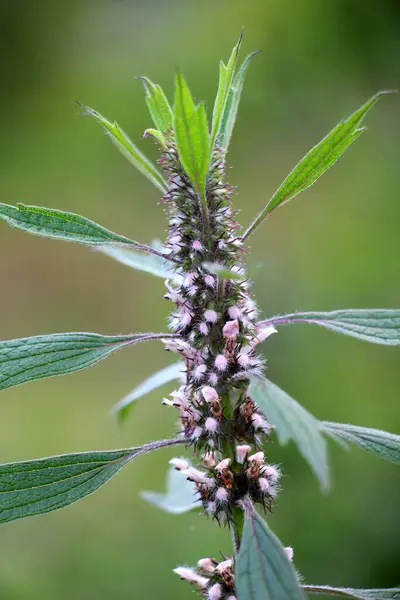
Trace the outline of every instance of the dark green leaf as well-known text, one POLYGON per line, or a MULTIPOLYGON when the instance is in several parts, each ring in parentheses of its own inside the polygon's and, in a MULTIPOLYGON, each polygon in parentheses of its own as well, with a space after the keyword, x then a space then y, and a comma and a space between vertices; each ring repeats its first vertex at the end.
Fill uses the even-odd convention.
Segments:
POLYGON ((17 519, 46 513, 66 506, 94 492, 109 480, 125 465, 136 456, 156 449, 180 443, 176 440, 166 440, 145 445, 140 447, 109 451, 99 451, 70 454, 23 462, 11 463, 0 465, 0 524, 17 519))
POLYGON ((180 160, 186 172, 200 196, 203 202, 205 202, 205 179, 208 171, 210 159, 210 143, 205 110, 205 106, 201 103, 196 106, 186 82, 181 74, 177 73, 174 115, 174 125, 176 144, 180 160))
POLYGON ((235 581, 239 600, 303 600, 304 596, 295 571, 291 563, 288 559, 280 542, 261 517, 255 513, 246 514, 244 531, 239 553, 236 560, 235 581))
POLYGON ((119 336, 105 336, 93 333, 62 333, 60 334, 44 335, 4 341, 0 342, 0 390, 21 384, 32 380, 61 375, 86 368, 96 363, 114 351, 126 346, 135 344, 141 341, 171 337, 167 334, 135 334, 119 336))
POLYGON ((221 128, 230 90, 241 45, 243 36, 243 31, 242 31, 238 42, 232 51, 230 58, 226 66, 222 61, 220 62, 219 77, 219 83, 213 111, 211 138, 211 148, 213 148, 217 137, 221 132, 221 128))
POLYGON ((379 92, 345 120, 341 122, 318 144, 300 161, 278 189, 264 209, 241 237, 245 240, 275 208, 290 200, 312 185, 329 167, 333 165, 349 146, 355 141, 365 128, 360 126, 366 114, 384 92, 379 92))
POLYGON ((327 454, 326 441, 321 434, 321 424, 315 417, 308 412, 296 401, 272 382, 263 377, 253 377, 251 381, 251 395, 276 430, 280 443, 285 444, 291 439, 296 443, 301 453, 313 469, 320 481, 321 485, 324 489, 329 488, 329 468, 327 454))
POLYGON ((337 332, 367 341, 379 344, 388 345, 400 345, 400 309, 349 309, 327 312, 316 312, 296 313, 274 317, 263 322, 277 325, 291 323, 313 323, 327 328, 337 332))
POLYGON ((379 456, 384 459, 396 463, 400 463, 400 435, 374 429, 346 424, 329 422, 322 422, 323 431, 343 439, 379 456))
POLYGON ((234 78, 229 92, 221 122, 218 135, 219 140, 218 145, 226 151, 228 149, 236 120, 241 95, 244 83, 246 71, 253 57, 260 52, 256 51, 247 56, 234 78))
POLYGON ((110 136, 113 143, 129 162, 151 181, 164 194, 167 190, 167 185, 163 176, 158 170, 140 151, 129 138, 123 130, 119 127, 118 123, 109 121, 98 112, 86 106, 80 105, 89 115, 94 117, 97 122, 103 127, 110 136))
POLYGON ((109 230, 88 219, 76 214, 47 208, 18 204, 17 207, 0 203, 0 219, 5 220, 9 225, 36 235, 80 243, 88 245, 127 245, 138 249, 147 247, 109 230))
POLYGON ((136 387, 127 395, 114 407, 113 411, 117 416, 119 421, 124 422, 135 401, 145 395, 169 382, 179 378, 179 376, 185 369, 185 364, 182 362, 177 362, 153 374, 139 385, 136 387))
POLYGON ((159 85, 152 82, 146 77, 140 77, 144 85, 146 93, 146 102, 153 121, 157 129, 162 133, 164 133, 173 126, 173 114, 172 109, 162 89, 159 85))
POLYGON ((194 483, 188 480, 186 475, 172 467, 168 473, 167 478, 166 493, 150 491, 144 491, 140 494, 145 500, 164 511, 173 514, 182 514, 192 510, 201 506, 200 502, 196 497, 196 489, 194 483))
POLYGON ((337 588, 329 586, 324 586, 304 585, 303 590, 308 593, 338 596, 346 598, 352 598, 358 600, 400 600, 400 588, 376 589, 365 589, 343 588, 337 588))

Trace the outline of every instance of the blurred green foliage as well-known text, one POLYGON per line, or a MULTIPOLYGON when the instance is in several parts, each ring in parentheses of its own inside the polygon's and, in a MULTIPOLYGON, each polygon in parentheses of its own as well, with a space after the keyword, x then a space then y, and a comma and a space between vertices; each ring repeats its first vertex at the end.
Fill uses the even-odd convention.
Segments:
MULTIPOLYGON (((182 69, 196 98, 212 106, 217 83, 219 58, 227 60, 241 27, 245 26, 244 52, 263 49, 249 69, 229 159, 238 194, 234 199, 244 226, 261 209, 295 163, 339 121, 379 89, 399 87, 400 59, 400 5, 394 0, 281 0, 219 1, 151 0, 24 1, 2 0, 0 7, 1 128, 0 201, 32 203, 80 213, 117 232, 145 242, 164 235, 166 227, 157 192, 118 153, 91 120, 81 117, 75 98, 116 120, 154 160, 157 154, 150 141, 139 138, 150 123, 140 82, 133 77, 144 74, 162 85, 171 99, 175 67, 182 69)), ((367 118, 368 131, 312 189, 272 215, 253 237, 251 263, 264 265, 254 272, 255 290, 263 312, 400 306, 399 250, 400 203, 398 166, 400 130, 398 97, 389 95, 367 118)), ((162 489, 170 451, 140 458, 96 495, 62 511, 1 527, 0 600, 127 600, 131 598, 188 598, 191 590, 170 572, 177 563, 192 563, 202 556, 230 551, 229 533, 194 513, 178 517, 162 514, 139 498, 140 489, 162 489)), ((334 491, 322 497, 312 473, 293 447, 281 448, 273 442, 269 458, 284 464, 283 490, 270 524, 285 544, 294 545, 296 565, 307 582, 358 587, 389 587, 400 583, 399 468, 354 448, 350 454, 331 446, 334 491)), ((82 247, 31 237, 0 224, 1 338, 67 331, 127 332, 165 329, 167 310, 161 282, 82 247)), ((0 462, 82 450, 116 448, 169 435, 176 430, 175 415, 160 405, 159 392, 142 399, 121 430, 110 415, 112 404, 153 371, 172 361, 155 343, 128 350, 87 371, 1 393, 0 462)), ((400 432, 399 392, 399 350, 366 344, 322 330, 293 325, 264 343, 270 377, 318 417, 400 432)))

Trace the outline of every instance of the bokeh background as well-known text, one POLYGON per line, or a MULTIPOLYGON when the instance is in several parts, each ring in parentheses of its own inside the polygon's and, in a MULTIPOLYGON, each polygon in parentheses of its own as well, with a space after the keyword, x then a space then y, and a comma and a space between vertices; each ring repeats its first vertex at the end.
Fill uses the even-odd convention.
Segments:
MULTIPOLYGON (((338 122, 379 89, 399 88, 400 50, 400 5, 394 0, 280 0, 205 0, 198 2, 183 0, 59 0, 0 0, 0 201, 13 204, 20 201, 78 212, 118 232, 146 242, 164 235, 166 223, 156 190, 121 157, 93 121, 80 115, 75 98, 119 122, 154 160, 156 149, 140 135, 150 124, 137 75, 146 74, 172 95, 174 70, 178 67, 186 74, 194 94, 212 107, 220 58, 227 59, 242 26, 246 27, 243 53, 263 49, 249 70, 229 159, 242 224, 247 224, 298 160, 338 122)), ((277 212, 253 235, 251 264, 260 266, 254 273, 254 287, 263 313, 357 307, 398 307, 400 303, 399 252, 400 201, 399 194, 400 108, 398 95, 384 96, 367 118, 369 130, 314 187, 277 212)), ((162 489, 170 451, 139 458, 95 495, 59 512, 2 526, 0 538, 0 600, 127 600, 131 598, 187 599, 193 591, 170 572, 176 564, 195 563, 198 558, 230 549, 229 533, 194 513, 178 517, 159 512, 139 498, 140 489, 162 489)), ((281 448, 273 442, 269 457, 283 464, 285 484, 270 524, 285 543, 295 546, 296 565, 307 582, 358 587, 394 586, 400 583, 399 469, 355 448, 349 453, 330 444, 334 484, 331 495, 322 495, 311 472, 294 447, 281 448)), ((79 330, 113 333, 164 329, 168 307, 163 300, 163 283, 82 247, 29 236, 2 225, 0 235, 0 338, 79 330)), ((123 447, 170 435, 175 429, 175 415, 160 405, 161 391, 142 399, 124 427, 118 428, 109 411, 114 403, 144 378, 173 359, 155 343, 123 351, 87 371, 2 392, 1 400, 0 461, 5 462, 74 451, 123 447)), ((400 350, 367 344, 312 327, 291 326, 264 344, 270 377, 319 417, 400 432, 400 350)))

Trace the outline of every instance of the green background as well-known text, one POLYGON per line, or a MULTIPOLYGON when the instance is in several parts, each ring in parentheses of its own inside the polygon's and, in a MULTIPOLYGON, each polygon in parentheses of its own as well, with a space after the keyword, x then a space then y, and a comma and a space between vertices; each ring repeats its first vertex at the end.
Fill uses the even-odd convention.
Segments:
MULTIPOLYGON (((120 156, 93 121, 81 116, 75 98, 114 119, 155 159, 157 154, 150 140, 139 140, 149 123, 141 83, 133 77, 145 74, 162 85, 171 98, 174 72, 178 66, 185 74, 196 97, 212 105, 217 84, 218 60, 227 59, 241 28, 245 26, 244 53, 263 49, 249 70, 229 159, 241 222, 247 225, 295 163, 339 121, 379 89, 398 88, 400 60, 400 7, 396 0, 256 0, 36 1, 2 0, 0 7, 0 200, 9 203, 25 202, 78 212, 120 233, 146 243, 165 234, 166 223, 156 190, 120 156)), ((274 214, 252 237, 251 265, 261 265, 254 275, 254 289, 264 315, 296 310, 328 310, 336 308, 400 306, 399 249, 400 200, 399 195, 400 108, 398 95, 383 97, 367 118, 369 130, 314 187, 274 214)), ((126 600, 130 598, 187 599, 193 590, 171 573, 176 564, 192 564, 202 557, 230 551, 229 533, 195 513, 178 517, 160 513, 139 498, 140 489, 162 489, 170 450, 136 460, 94 496, 59 512, 2 526, 0 538, 0 600, 126 600)), ((270 523, 285 544, 294 545, 296 566, 309 583, 372 587, 400 584, 399 469, 355 448, 349 453, 330 444, 335 487, 330 495, 321 495, 312 473, 293 447, 281 448, 273 442, 268 459, 283 464, 283 489, 270 523)), ((0 225, 0 338, 66 331, 92 331, 110 333, 165 330, 168 305, 163 299, 162 281, 124 267, 84 247, 32 237, 0 225)), ((110 414, 111 405, 154 370, 173 360, 156 342, 123 351, 88 371, 25 386, 1 393, 0 460, 4 462, 82 450, 114 448, 169 436, 176 430, 175 414, 160 405, 161 393, 154 393, 140 401, 125 426, 119 430, 110 414)), ((293 325, 264 343, 270 377, 319 417, 400 432, 400 349, 371 345, 311 327, 293 325)))

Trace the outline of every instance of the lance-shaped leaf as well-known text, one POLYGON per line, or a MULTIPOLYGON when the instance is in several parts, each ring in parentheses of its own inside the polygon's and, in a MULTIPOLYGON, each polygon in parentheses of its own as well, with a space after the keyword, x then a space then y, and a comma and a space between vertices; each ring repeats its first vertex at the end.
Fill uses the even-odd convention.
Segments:
POLYGON ((20 204, 16 207, 0 203, 0 218, 6 221, 9 225, 36 235, 91 245, 101 246, 106 245, 124 245, 158 255, 163 259, 161 253, 150 247, 143 245, 111 231, 86 218, 76 214, 47 208, 20 204))
POLYGON ((400 588, 366 589, 342 588, 338 588, 329 586, 311 585, 304 585, 303 590, 309 594, 330 595, 359 600, 400 600, 400 588))
POLYGON ((281 543, 265 522, 256 512, 246 512, 244 530, 239 553, 236 560, 235 575, 235 582, 239 600, 304 600, 305 596, 301 588, 295 569, 287 557, 281 543))
POLYGON ((34 460, 0 465, 0 524, 17 519, 46 513, 69 505, 94 492, 114 476, 120 469, 136 456, 160 448, 180 443, 178 440, 167 440, 148 444, 140 447, 108 451, 99 451, 69 454, 34 460))
POLYGON ((213 147, 217 137, 221 132, 221 128, 226 107, 233 79, 238 56, 243 38, 243 31, 242 31, 238 42, 232 52, 227 65, 225 65, 221 60, 219 71, 219 84, 213 110, 211 140, 211 147, 213 147))
POLYGON ((241 238, 246 239, 275 208, 290 200, 309 187, 331 166, 335 163, 344 152, 359 136, 366 129, 360 126, 363 119, 368 111, 377 101, 384 92, 379 92, 345 120, 340 122, 334 129, 301 160, 287 177, 272 197, 268 204, 249 227, 241 238))
POLYGON ((97 250, 106 255, 112 258, 118 262, 134 269, 138 270, 166 279, 175 279, 180 277, 175 271, 176 265, 169 260, 166 254, 164 259, 161 255, 145 254, 141 252, 134 251, 129 249, 103 245, 98 247, 97 250))
POLYGON ((321 422, 323 430, 334 437, 339 437, 381 457, 386 460, 396 463, 400 463, 400 435, 395 434, 380 430, 346 424, 329 422, 321 422))
POLYGON ((348 309, 328 312, 315 312, 297 313, 273 317, 263 322, 263 324, 271 324, 275 325, 295 323, 313 323, 337 332, 363 340, 384 345, 400 345, 400 309, 348 309))
POLYGON ((155 373, 148 378, 135 388, 121 400, 116 405, 112 411, 117 415, 119 422, 124 422, 129 412, 133 407, 136 400, 145 395, 169 382, 179 378, 180 374, 185 370, 185 364, 182 362, 177 362, 155 373))
POLYGON ((0 342, 0 390, 28 382, 28 381, 66 374, 91 366, 115 351, 125 346, 130 346, 142 341, 169 338, 170 334, 135 334, 119 336, 106 336, 93 333, 62 333, 60 334, 45 335, 9 340, 0 342))
POLYGON ((144 175, 164 194, 167 190, 167 184, 163 176, 152 162, 143 154, 139 150, 126 134, 119 126, 117 122, 110 122, 98 112, 90 108, 80 104, 87 114, 93 117, 106 131, 114 144, 130 163, 144 175))
POLYGON ((164 133, 173 126, 173 114, 172 109, 160 85, 152 83, 147 77, 140 77, 143 83, 145 89, 146 95, 145 97, 148 108, 153 121, 157 129, 162 133, 164 133))
POLYGON ((196 106, 186 82, 179 72, 176 78, 176 87, 174 113, 174 127, 176 144, 180 160, 186 172, 200 196, 203 203, 205 203, 205 179, 208 171, 210 159, 210 142, 204 103, 200 103, 196 106))
POLYGON ((193 482, 187 480, 187 476, 172 467, 167 474, 166 493, 150 491, 143 491, 141 494, 142 498, 162 510, 172 514, 183 514, 201 506, 201 503, 196 496, 197 491, 193 482))
POLYGON ((263 377, 253 377, 251 381, 251 396, 265 414, 268 419, 276 428, 277 435, 281 444, 285 444, 292 439, 297 445, 300 452, 313 469, 319 479, 323 489, 329 489, 329 467, 328 463, 326 441, 322 435, 320 422, 296 401, 272 382, 263 377))
POLYGON ((247 56, 241 66, 234 78, 229 92, 218 133, 218 145, 225 151, 228 149, 236 120, 243 86, 247 69, 253 57, 260 52, 256 51, 247 56))

